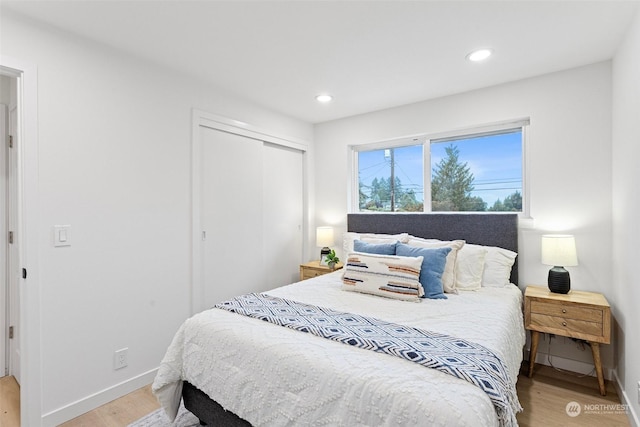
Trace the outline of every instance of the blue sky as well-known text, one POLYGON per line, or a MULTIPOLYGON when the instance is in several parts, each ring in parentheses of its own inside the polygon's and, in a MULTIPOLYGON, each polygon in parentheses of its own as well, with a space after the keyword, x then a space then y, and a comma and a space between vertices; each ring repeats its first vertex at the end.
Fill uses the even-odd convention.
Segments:
MULTIPOLYGON (((522 192, 522 153, 521 132, 517 132, 458 140, 454 141, 459 150, 459 158, 461 162, 466 162, 475 179, 474 183, 475 189, 472 194, 483 198, 489 207, 498 199, 503 199, 517 190, 522 192)), ((423 180, 422 171, 422 144, 394 149, 394 153, 396 166, 395 173, 405 187, 413 188, 419 201, 423 201, 423 193, 421 189, 423 180)), ((384 156, 384 150, 359 152, 359 168, 361 181, 368 186, 374 178, 390 177, 390 160, 384 156)), ((453 142, 431 142, 431 172, 441 159, 446 157, 445 148, 453 142)))

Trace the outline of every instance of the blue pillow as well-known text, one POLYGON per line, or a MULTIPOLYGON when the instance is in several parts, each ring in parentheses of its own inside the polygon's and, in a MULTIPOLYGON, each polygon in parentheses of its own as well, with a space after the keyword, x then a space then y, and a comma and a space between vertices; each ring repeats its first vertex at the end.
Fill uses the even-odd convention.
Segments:
POLYGON ((374 254, 381 255, 396 255, 396 246, 399 242, 389 243, 385 243, 377 244, 369 243, 359 240, 354 240, 354 251, 358 252, 374 254))
POLYGON ((419 278, 424 290, 424 297, 432 299, 447 299, 443 291, 442 275, 444 271, 447 256, 451 249, 450 247, 436 248, 423 248, 410 246, 406 244, 398 243, 396 247, 396 255, 401 256, 423 256, 423 261, 419 278))

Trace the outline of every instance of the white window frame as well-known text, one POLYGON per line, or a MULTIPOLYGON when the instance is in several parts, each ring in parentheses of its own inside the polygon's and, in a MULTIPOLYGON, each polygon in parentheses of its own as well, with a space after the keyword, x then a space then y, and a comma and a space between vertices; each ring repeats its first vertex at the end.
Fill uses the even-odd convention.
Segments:
MULTIPOLYGON (((522 218, 530 218, 529 175, 528 128, 531 121, 528 117, 476 126, 450 131, 431 134, 422 134, 356 145, 349 145, 348 156, 350 175, 349 185, 347 193, 349 213, 359 213, 359 199, 358 152, 369 151, 423 144, 424 213, 431 213, 431 143, 502 133, 509 130, 521 129, 522 135, 522 211, 517 214, 522 218)), ((510 212, 478 211, 469 211, 464 214, 482 213, 501 214, 510 212)), ((395 212, 402 215, 402 212, 395 212)))

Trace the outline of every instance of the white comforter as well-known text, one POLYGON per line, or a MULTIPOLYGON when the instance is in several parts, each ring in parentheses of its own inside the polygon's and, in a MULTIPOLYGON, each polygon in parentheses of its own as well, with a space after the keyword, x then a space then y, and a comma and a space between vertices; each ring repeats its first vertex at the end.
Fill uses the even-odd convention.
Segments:
MULTIPOLYGON (((395 357, 349 346, 222 310, 212 309, 193 316, 182 325, 166 352, 152 389, 171 418, 177 412, 183 380, 195 385, 228 410, 237 414, 255 426, 298 426, 302 425, 361 426, 407 425, 453 426, 497 426, 498 422, 494 408, 488 396, 474 385, 444 373, 395 357)), ((341 290, 340 271, 270 291, 270 295, 372 317, 460 337, 484 345, 504 361, 513 382, 517 380, 525 337, 522 316, 522 293, 517 287, 489 288, 447 296, 447 300, 424 300, 419 303, 399 301, 341 290)))

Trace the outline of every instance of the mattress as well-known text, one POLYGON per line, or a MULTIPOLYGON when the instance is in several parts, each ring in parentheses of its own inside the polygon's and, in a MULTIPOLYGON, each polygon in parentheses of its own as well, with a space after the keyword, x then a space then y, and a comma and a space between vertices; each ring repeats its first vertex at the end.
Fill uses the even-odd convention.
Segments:
MULTIPOLYGON (((396 357, 346 345, 219 309, 211 309, 193 316, 180 327, 167 351, 152 388, 170 417, 177 412, 183 380, 193 384, 226 409, 257 426, 329 425, 342 426, 427 425, 440 426, 498 426, 498 421, 492 401, 480 388, 454 376, 396 357)), ((510 381, 515 384, 520 367, 525 336, 522 314, 522 292, 512 284, 503 288, 484 288, 447 295, 448 299, 424 299, 417 303, 342 291, 341 271, 333 273, 265 292, 269 295, 379 319, 462 338, 486 347, 502 360, 507 369, 510 381)))

